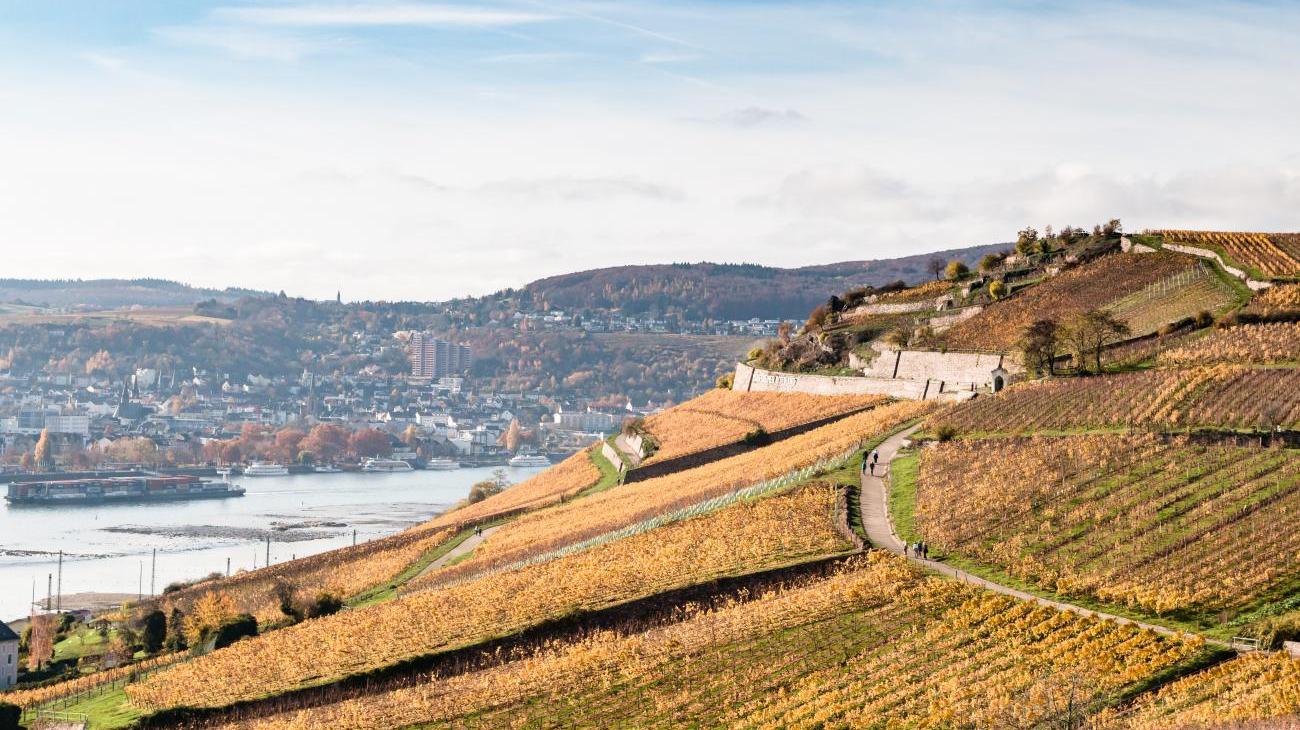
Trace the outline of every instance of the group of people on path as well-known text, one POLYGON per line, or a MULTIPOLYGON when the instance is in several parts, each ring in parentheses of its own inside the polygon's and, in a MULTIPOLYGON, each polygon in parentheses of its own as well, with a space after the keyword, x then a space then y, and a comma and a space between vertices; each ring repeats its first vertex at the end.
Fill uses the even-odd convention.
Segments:
POLYGON ((872 451, 869 453, 864 452, 863 456, 862 471, 866 472, 875 477, 875 469, 879 459, 879 455, 877 451, 872 451))
POLYGON ((927 543, 923 541, 913 543, 904 544, 904 555, 924 559, 928 559, 928 551, 929 547, 927 543))

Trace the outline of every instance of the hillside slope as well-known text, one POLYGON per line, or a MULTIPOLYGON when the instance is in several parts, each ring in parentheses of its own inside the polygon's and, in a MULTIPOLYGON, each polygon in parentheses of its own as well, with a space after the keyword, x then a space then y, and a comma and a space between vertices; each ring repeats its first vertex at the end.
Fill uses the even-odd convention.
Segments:
POLYGON ((545 278, 528 284, 521 292, 534 302, 561 309, 615 309, 629 315, 680 309, 691 319, 801 318, 807 311, 837 292, 864 286, 881 286, 900 280, 912 285, 934 278, 926 265, 931 259, 960 260, 972 266, 985 254, 1007 249, 1008 244, 992 244, 920 254, 892 259, 850 261, 790 269, 748 264, 700 263, 611 267, 545 278))

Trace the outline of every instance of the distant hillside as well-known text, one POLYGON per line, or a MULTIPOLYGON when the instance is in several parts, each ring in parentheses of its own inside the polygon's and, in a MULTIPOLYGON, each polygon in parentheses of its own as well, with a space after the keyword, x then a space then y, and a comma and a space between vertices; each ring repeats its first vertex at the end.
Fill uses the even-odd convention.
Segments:
POLYGON ((851 261, 790 269, 748 264, 695 263, 611 267, 555 276, 535 281, 516 293, 537 309, 617 309, 628 315, 679 311, 688 319, 803 318, 808 311, 834 294, 862 286, 879 286, 901 280, 911 285, 933 278, 926 266, 931 259, 959 259, 971 266, 989 252, 1005 250, 1012 245, 1004 243, 926 253, 893 259, 851 261))
POLYGON ((143 278, 139 279, 41 280, 15 279, 0 279, 0 304, 22 304, 50 307, 122 308, 137 305, 147 307, 190 306, 201 301, 212 299, 232 301, 245 296, 269 296, 266 292, 230 287, 223 289, 202 288, 168 280, 143 278))

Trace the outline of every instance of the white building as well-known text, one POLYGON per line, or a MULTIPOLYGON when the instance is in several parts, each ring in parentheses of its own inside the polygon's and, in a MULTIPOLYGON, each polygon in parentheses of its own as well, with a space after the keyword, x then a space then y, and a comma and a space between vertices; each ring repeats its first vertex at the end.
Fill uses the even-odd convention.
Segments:
POLYGON ((15 633, 4 623, 0 623, 0 690, 9 688, 17 684, 18 662, 18 652, 20 637, 15 633))

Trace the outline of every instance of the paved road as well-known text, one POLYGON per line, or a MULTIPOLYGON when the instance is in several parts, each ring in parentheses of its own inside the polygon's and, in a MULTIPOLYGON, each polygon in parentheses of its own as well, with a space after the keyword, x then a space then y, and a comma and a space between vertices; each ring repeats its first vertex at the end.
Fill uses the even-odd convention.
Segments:
MULTIPOLYGON (((887 474, 889 465, 899 450, 907 444, 909 437, 921 426, 917 425, 887 438, 878 448, 879 460, 875 476, 863 473, 860 501, 863 524, 872 546, 898 554, 903 554, 904 544, 895 532, 888 512, 886 490, 882 473, 887 474)), ((1095 611, 1072 604, 1043 598, 968 573, 938 561, 922 559, 909 555, 908 559, 931 570, 964 582, 1025 601, 1032 601, 1077 614, 1114 620, 1121 623, 1132 624, 1169 636, 1178 636, 1182 632, 1114 615, 1095 611)), ((1208 644, 1249 652, 1251 647, 1203 637, 1208 644)))
POLYGON ((465 540, 447 553, 434 561, 416 576, 417 578, 444 566, 450 561, 473 550, 489 536, 498 529, 500 525, 483 530, 480 535, 471 535, 465 540))

